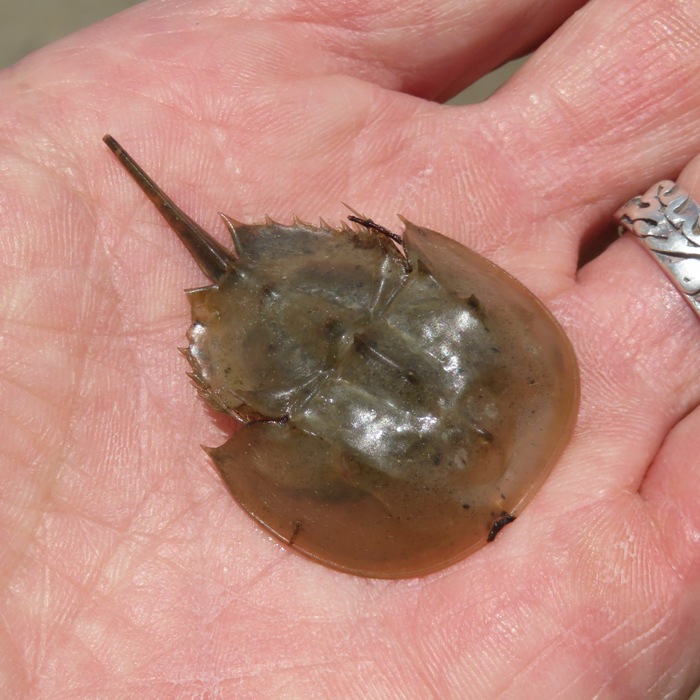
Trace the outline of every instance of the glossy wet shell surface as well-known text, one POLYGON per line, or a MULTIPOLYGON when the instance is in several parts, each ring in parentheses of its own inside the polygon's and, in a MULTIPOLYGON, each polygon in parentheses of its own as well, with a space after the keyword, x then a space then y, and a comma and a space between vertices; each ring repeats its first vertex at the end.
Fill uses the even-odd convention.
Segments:
POLYGON ((578 403, 578 371, 573 351, 561 328, 532 294, 500 268, 441 234, 405 222, 402 251, 387 237, 367 226, 332 228, 301 223, 245 225, 226 220, 233 239, 233 252, 213 285, 188 292, 193 314, 187 354, 202 395, 214 408, 239 417, 244 424, 225 444, 209 453, 234 497, 258 522, 296 550, 327 565, 355 574, 378 577, 404 577, 424 574, 446 566, 485 544, 496 522, 509 515, 516 515, 543 482, 571 434, 578 403))

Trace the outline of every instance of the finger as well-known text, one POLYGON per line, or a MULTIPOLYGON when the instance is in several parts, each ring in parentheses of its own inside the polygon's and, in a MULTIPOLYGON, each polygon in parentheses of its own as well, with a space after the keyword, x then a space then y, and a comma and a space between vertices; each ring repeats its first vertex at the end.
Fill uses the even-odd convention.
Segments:
MULTIPOLYGON (((700 378, 696 370, 695 355, 700 336, 700 319, 646 250, 630 235, 619 240, 581 270, 577 287, 567 302, 568 313, 583 321, 568 328, 576 346, 582 370, 584 402, 580 417, 581 459, 590 466, 585 477, 600 490, 620 487, 633 491, 638 489, 647 470, 674 427, 700 404, 700 378)), ((695 180, 689 171, 688 183, 695 180)), ((698 488, 694 497, 700 497, 698 488)))
MULTIPOLYGON (((697 59, 700 42, 700 4, 647 0, 634 3, 600 0, 589 3, 545 44, 491 103, 496 113, 489 135, 498 145, 493 151, 509 154, 515 163, 521 189, 529 198, 532 220, 551 221, 555 218, 579 238, 592 228, 599 228, 615 205, 651 181, 676 175, 692 154, 700 150, 700 75, 697 59)), ((504 157, 502 165, 512 171, 504 157)))
POLYGON ((333 52, 344 60, 350 54, 356 61, 380 68, 377 72, 352 73, 388 87, 430 99, 446 99, 500 65, 523 54, 541 42, 566 20, 586 0, 509 0, 497 3, 475 0, 461 3, 447 2, 418 2, 397 5, 378 0, 368 3, 362 0, 334 6, 331 22, 344 29, 329 44, 333 52))
POLYGON ((160 56, 178 63, 186 59, 188 70, 218 71, 226 75, 228 66, 239 66, 242 60, 257 71, 274 77, 330 74, 350 75, 391 88, 433 99, 452 94, 508 60, 521 55, 542 41, 586 0, 507 0, 497 3, 481 0, 463 2, 416 0, 406 3, 387 3, 383 0, 352 0, 338 4, 315 0, 299 3, 279 3, 262 8, 259 2, 250 0, 246 3, 193 3, 183 8, 180 2, 172 6, 178 10, 167 17, 168 5, 147 5, 117 19, 126 34, 141 51, 145 42, 157 47, 160 56), (196 56, 184 55, 181 35, 186 30, 195 42, 205 36, 222 38, 209 40, 207 52, 196 56), (144 23, 146 15, 152 20, 144 23))
MULTIPOLYGON (((649 461, 640 492, 646 500, 666 542, 668 556, 677 574, 686 581, 697 581, 700 574, 700 508, 700 460, 697 455, 700 444, 700 381, 697 377, 697 348, 700 341, 700 321, 695 314, 684 309, 683 319, 692 330, 690 335, 685 335, 685 323, 679 329, 672 316, 664 327, 669 336, 678 337, 677 344, 684 346, 685 352, 675 358, 669 358, 669 363, 677 358, 676 372, 679 382, 686 386, 685 391, 694 397, 690 402, 678 401, 673 423, 649 461)), ((700 195, 700 157, 695 157, 678 180, 697 202, 700 195)), ((677 292, 672 309, 686 305, 677 292)), ((659 284, 671 285, 668 280, 661 279, 659 284)))

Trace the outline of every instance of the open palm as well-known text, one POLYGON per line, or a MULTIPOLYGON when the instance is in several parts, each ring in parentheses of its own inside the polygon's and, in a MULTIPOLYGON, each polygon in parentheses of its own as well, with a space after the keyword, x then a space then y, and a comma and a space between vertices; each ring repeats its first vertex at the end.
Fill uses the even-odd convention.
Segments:
POLYGON ((700 323, 643 249, 626 237, 609 243, 611 212, 654 180, 673 176, 700 197, 700 125, 699 6, 689 2, 603 0, 586 4, 577 0, 410 1, 398 6, 385 0, 244 2, 151 2, 44 50, 0 76, 0 426, 0 684, 6 696, 295 698, 686 697, 700 678, 700 382, 693 361, 700 339, 700 323), (297 556, 265 535, 233 502, 198 444, 220 445, 228 432, 197 399, 175 347, 183 344, 190 310, 182 290, 205 282, 179 243, 100 142, 105 132, 113 133, 189 213, 209 230, 220 232, 219 209, 242 220, 341 219, 344 200, 391 228, 397 213, 458 239, 505 267, 541 297, 568 330, 582 367, 582 406, 574 438, 539 495, 495 543, 447 570, 418 580, 370 581, 331 571, 297 556), (509 84, 483 105, 460 108, 436 104, 496 65, 543 44, 509 84))

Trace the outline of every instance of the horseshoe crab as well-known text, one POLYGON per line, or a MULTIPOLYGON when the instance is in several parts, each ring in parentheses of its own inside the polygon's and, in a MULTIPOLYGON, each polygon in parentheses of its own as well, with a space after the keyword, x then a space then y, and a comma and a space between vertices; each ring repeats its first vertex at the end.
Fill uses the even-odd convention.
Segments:
POLYGON ((293 549, 330 567, 361 576, 392 578, 422 575, 454 563, 490 540, 519 513, 545 479, 571 435, 578 405, 578 371, 574 352, 563 330, 540 302, 507 272, 451 239, 405 220, 401 236, 359 215, 337 229, 303 222, 243 224, 221 214, 234 244, 229 251, 178 208, 110 135, 104 141, 182 240, 212 285, 187 291, 192 313, 186 353, 198 391, 213 408, 236 417, 242 425, 224 445, 207 451, 235 499, 261 525, 293 549))

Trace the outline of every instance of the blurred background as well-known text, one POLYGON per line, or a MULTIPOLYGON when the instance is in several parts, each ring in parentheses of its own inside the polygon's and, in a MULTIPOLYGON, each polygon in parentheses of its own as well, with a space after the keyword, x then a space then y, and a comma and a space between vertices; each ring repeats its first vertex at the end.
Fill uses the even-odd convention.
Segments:
MULTIPOLYGON (((107 17, 138 3, 133 0, 42 0, 0 0, 0 69, 9 66, 28 54, 70 33, 107 17)), ((508 79, 523 61, 523 59, 505 65, 474 84, 450 102, 456 104, 467 104, 483 101, 508 79)), ((689 700, 700 700, 699 688, 689 700)))
POLYGON ((133 0, 0 0, 0 68, 7 67, 29 53, 66 35, 138 3, 133 0))

